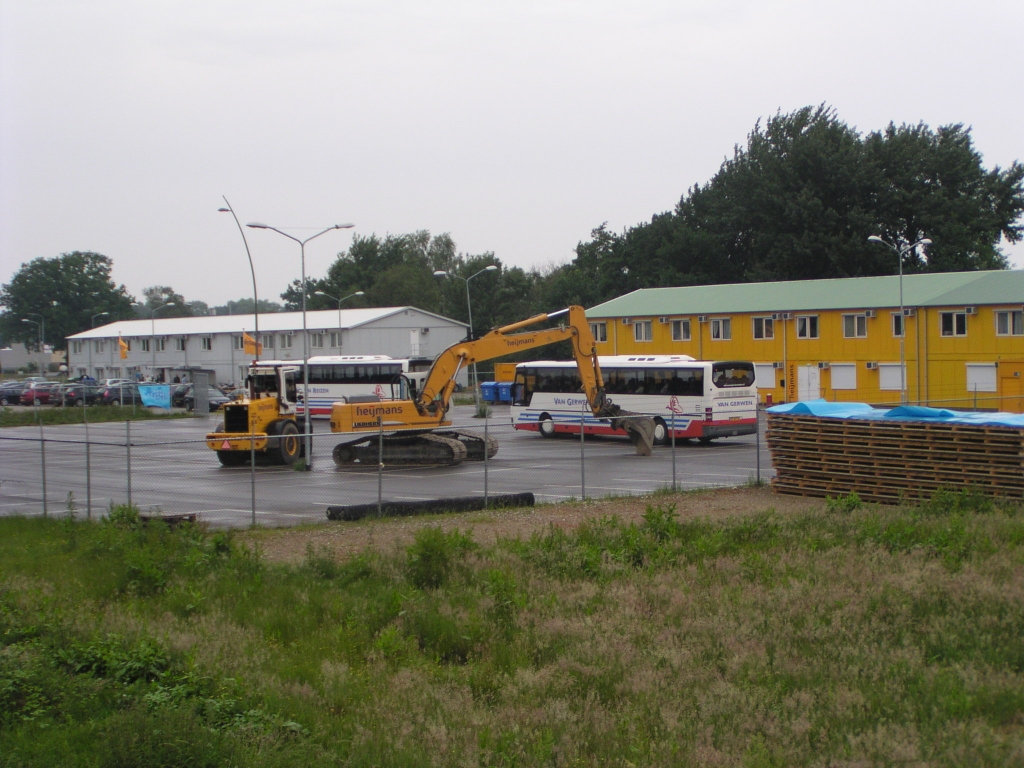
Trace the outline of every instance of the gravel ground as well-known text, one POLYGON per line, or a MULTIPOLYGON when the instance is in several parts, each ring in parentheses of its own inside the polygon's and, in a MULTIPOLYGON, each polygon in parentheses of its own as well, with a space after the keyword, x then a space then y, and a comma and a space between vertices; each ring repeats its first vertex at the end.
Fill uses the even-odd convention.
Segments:
POLYGON ((637 497, 628 497, 582 502, 570 502, 515 509, 349 522, 334 522, 307 527, 267 529, 237 533, 236 540, 250 544, 258 542, 267 561, 291 563, 301 562, 310 546, 317 552, 327 551, 341 561, 370 547, 385 551, 404 546, 411 542, 416 531, 426 526, 439 526, 445 529, 472 529, 474 540, 483 544, 492 543, 499 538, 524 538, 553 525, 570 531, 588 519, 614 515, 625 521, 639 520, 648 505, 665 506, 674 505, 681 520, 697 518, 722 519, 740 516, 773 508, 781 513, 806 511, 821 506, 823 500, 774 494, 767 488, 745 487, 637 497))

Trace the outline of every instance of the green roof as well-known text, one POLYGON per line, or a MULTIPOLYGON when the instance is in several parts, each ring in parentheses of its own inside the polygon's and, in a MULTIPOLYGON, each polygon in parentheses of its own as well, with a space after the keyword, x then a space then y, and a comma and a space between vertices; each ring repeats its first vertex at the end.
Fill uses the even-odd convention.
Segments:
MULTIPOLYGON (((600 304, 587 310, 590 318, 700 314, 800 311, 882 308, 899 307, 899 276, 889 276, 798 281, 729 284, 641 289, 600 304)), ((985 271, 903 275, 904 307, 934 307, 1009 304, 1024 304, 1024 270, 985 271)))

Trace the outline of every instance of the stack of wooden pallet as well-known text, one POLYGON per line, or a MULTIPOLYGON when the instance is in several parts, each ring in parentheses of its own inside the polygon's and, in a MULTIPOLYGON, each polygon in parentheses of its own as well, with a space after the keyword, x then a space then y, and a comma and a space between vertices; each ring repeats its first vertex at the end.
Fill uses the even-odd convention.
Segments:
POLYGON ((989 496, 1024 497, 1024 428, 892 420, 850 419, 768 413, 767 440, 777 474, 772 486, 779 493, 810 496, 835 496, 856 492, 863 500, 894 503, 902 499, 929 498, 937 489, 974 489, 989 496))

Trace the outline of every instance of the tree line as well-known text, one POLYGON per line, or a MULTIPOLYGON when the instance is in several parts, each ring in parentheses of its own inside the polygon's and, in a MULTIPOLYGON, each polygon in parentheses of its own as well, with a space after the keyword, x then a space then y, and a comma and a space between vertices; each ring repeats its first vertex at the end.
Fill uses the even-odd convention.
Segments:
MULTIPOLYGON (((874 233, 899 246, 927 236, 933 243, 923 252, 912 253, 903 265, 906 272, 936 272, 1007 268, 1000 241, 1016 243, 1024 236, 1024 166, 1015 160, 1008 168, 986 169, 968 128, 956 123, 933 130, 925 124, 894 126, 862 135, 839 119, 834 110, 822 104, 761 120, 708 182, 689 187, 675 207, 616 234, 603 223, 576 247, 573 261, 547 270, 506 267, 492 252, 461 254, 451 236, 421 231, 406 234, 357 236, 322 277, 307 279, 307 309, 364 307, 409 305, 467 322, 466 279, 471 278, 473 325, 476 333, 574 303, 591 306, 639 288, 759 281, 893 275, 899 268, 891 250, 866 241, 874 233), (499 269, 479 273, 490 264, 499 269)), ((103 322, 148 315, 155 307, 173 303, 158 316, 250 313, 253 299, 242 299, 212 308, 200 301, 189 301, 166 285, 146 288, 140 303, 110 279, 111 260, 101 254, 76 252, 28 262, 0 292, 0 334, 4 340, 34 343, 38 328, 22 321, 28 312, 46 315, 47 341, 62 349, 65 336, 87 329, 100 311, 103 322)), ((260 313, 300 308, 303 288, 296 279, 281 296, 283 304, 260 300, 260 313)))

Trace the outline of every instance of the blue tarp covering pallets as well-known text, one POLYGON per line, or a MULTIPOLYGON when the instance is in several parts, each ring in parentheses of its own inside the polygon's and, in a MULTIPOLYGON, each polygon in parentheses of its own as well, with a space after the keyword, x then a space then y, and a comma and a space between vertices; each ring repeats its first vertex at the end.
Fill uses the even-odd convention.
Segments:
POLYGON ((927 498, 940 489, 973 489, 994 496, 1024 497, 1024 414, 963 412, 914 406, 881 409, 858 403, 831 403, 820 400, 775 406, 768 409, 768 442, 777 475, 772 485, 778 492, 816 496, 836 496, 853 492, 870 501, 897 502, 905 498, 927 498))

